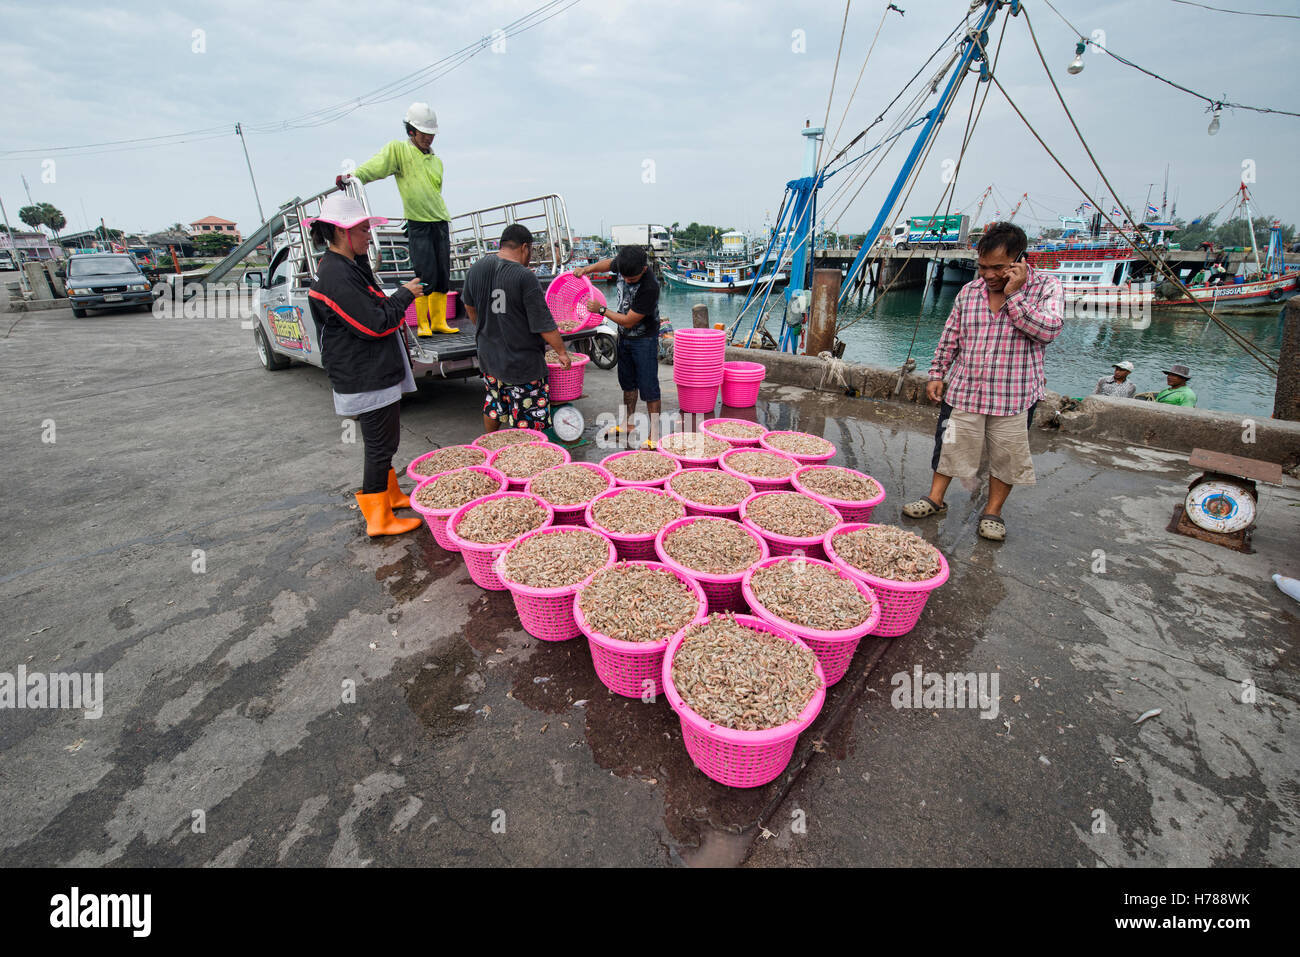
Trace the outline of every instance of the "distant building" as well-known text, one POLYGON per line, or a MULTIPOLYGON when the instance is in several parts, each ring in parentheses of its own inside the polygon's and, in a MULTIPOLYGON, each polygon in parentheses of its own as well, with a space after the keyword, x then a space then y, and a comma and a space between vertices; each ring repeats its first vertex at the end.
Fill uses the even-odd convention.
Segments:
POLYGON ((208 216, 190 223, 191 233, 196 237, 210 233, 217 233, 229 236, 237 243, 242 242, 242 238, 236 227, 237 223, 214 216, 208 216))
POLYGON ((45 260, 62 258, 62 250, 51 241, 49 237, 40 231, 28 232, 14 230, 12 235, 0 229, 0 250, 4 250, 9 254, 4 258, 13 258, 18 261, 45 260))

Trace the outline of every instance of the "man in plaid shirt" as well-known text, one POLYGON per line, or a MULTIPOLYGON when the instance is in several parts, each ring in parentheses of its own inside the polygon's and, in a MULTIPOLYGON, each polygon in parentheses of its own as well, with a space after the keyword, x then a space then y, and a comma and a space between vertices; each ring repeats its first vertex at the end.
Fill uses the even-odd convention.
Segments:
POLYGON ((1058 281, 1021 261, 1028 242, 1024 232, 1012 223, 991 223, 977 247, 979 277, 960 290, 933 357, 926 393, 933 402, 942 399, 953 408, 942 437, 942 447, 929 494, 903 507, 903 513, 918 519, 947 511, 943 499, 952 478, 975 478, 985 450, 989 458, 990 487, 987 506, 979 521, 978 534, 986 539, 1005 540, 1006 528, 1000 512, 1013 485, 1034 484, 1035 477, 1028 443, 1027 416, 1032 406, 1046 394, 1042 352, 1063 330, 1063 291, 1058 281))

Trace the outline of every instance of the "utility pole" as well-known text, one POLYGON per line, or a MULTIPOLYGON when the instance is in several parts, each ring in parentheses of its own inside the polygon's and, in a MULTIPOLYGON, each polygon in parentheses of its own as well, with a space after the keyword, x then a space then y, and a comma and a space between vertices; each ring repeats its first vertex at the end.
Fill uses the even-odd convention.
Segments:
POLYGON ((29 203, 29 205, 35 206, 36 205, 31 195, 29 186, 27 182, 24 174, 20 174, 29 203))
POLYGON ((3 218, 6 230, 6 234, 14 263, 18 268, 20 287, 26 295, 31 292, 24 270, 18 261, 16 239, 7 219, 7 212, 4 207, 2 199, 0 199, 0 218, 3 218))
POLYGON ((252 168, 240 122, 235 124, 235 133, 240 137, 248 168, 252 184, 259 213, 259 223, 263 223, 267 220, 264 215, 260 201, 252 168))

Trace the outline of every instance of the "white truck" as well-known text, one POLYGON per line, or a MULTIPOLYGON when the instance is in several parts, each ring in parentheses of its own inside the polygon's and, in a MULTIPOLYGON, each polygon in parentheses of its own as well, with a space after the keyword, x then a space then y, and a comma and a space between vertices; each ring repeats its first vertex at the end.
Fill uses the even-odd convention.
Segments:
POLYGON ((611 226, 611 236, 613 245, 620 249, 627 246, 642 246, 653 252, 656 256, 666 256, 670 249, 670 235, 666 226, 655 224, 629 224, 611 226))

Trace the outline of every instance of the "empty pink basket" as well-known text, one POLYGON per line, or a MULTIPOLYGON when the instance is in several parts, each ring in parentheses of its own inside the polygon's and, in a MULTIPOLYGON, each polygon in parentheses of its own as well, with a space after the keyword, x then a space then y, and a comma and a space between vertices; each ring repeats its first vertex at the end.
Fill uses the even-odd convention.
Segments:
POLYGON ((589 360, 587 355, 575 352, 570 354, 572 360, 570 368, 566 371, 560 364, 546 363, 549 383, 548 388, 551 403, 576 400, 582 396, 584 383, 585 367, 589 360))
MULTIPOLYGON (((642 698, 648 690, 657 696, 663 693, 662 670, 663 656, 673 635, 651 642, 633 642, 612 638, 597 631, 589 624, 580 607, 581 589, 574 596, 573 606, 575 622, 582 633, 587 636, 594 666, 598 677, 613 692, 630 698, 642 698)), ((693 591, 699 601, 695 619, 676 633, 678 635, 692 624, 703 621, 707 615, 707 598, 698 583, 674 569, 659 562, 639 561, 632 563, 653 569, 669 571, 693 591)))
MULTIPOLYGON (((409 497, 411 508, 423 516, 437 544, 447 551, 460 552, 460 547, 447 531, 447 520, 460 508, 444 509, 431 509, 421 504, 416 497, 419 488, 443 476, 459 471, 475 471, 486 475, 500 482, 498 492, 506 492, 508 484, 506 477, 496 470, 486 466, 470 466, 462 469, 452 469, 427 478, 422 476, 416 489, 409 497)), ((476 499, 467 504, 471 505, 480 500, 476 499)))
POLYGON ((754 593, 751 582, 755 572, 781 561, 798 560, 787 557, 774 557, 755 564, 742 580, 742 592, 753 614, 801 639, 814 651, 824 671, 827 685, 833 685, 842 679, 862 638, 872 632, 880 618, 880 604, 872 589, 860 579, 850 575, 828 562, 812 559, 802 559, 807 564, 821 566, 832 570, 842 579, 853 583, 860 594, 872 607, 866 620, 853 628, 839 631, 825 631, 797 624, 779 617, 763 606, 754 593))
POLYGON ((878 495, 867 500, 848 501, 831 498, 812 491, 801 483, 801 478, 805 475, 830 468, 840 468, 835 466, 809 465, 798 469, 791 480, 794 488, 813 499, 829 506, 839 512, 845 522, 869 523, 873 509, 885 500, 886 495, 883 484, 870 476, 852 469, 843 469, 874 482, 880 490, 878 495))
POLYGON ((746 526, 732 520, 699 516, 688 516, 668 524, 654 538, 655 552, 661 562, 698 582, 708 598, 710 613, 731 611, 748 612, 740 583, 748 569, 726 574, 712 574, 689 568, 674 560, 667 552, 664 546, 664 539, 676 529, 695 522, 726 522, 742 530, 754 540, 759 549, 758 562, 770 557, 767 544, 762 537, 746 526))
POLYGON ((679 406, 682 412, 689 413, 712 413, 716 408, 719 392, 719 388, 717 384, 703 386, 693 385, 685 385, 678 383, 677 388, 679 406))
POLYGON ((505 497, 529 498, 544 508, 547 513, 541 528, 548 528, 553 522, 553 510, 549 504, 540 498, 521 492, 506 491, 480 499, 463 506, 451 515, 447 522, 447 535, 462 553, 473 581, 485 590, 500 591, 507 590, 507 586, 500 580, 493 568, 494 562, 512 542, 486 544, 468 541, 456 534, 456 527, 469 509, 485 501, 505 497))
MULTIPOLYGON (((713 780, 731 787, 757 787, 772 781, 784 771, 793 755, 798 735, 813 723, 825 701, 825 674, 819 662, 815 668, 822 684, 795 720, 775 728, 759 731, 742 731, 719 726, 702 718, 686 705, 672 680, 672 662, 686 637, 683 633, 671 638, 663 660, 663 679, 664 693, 680 720, 684 744, 693 762, 701 772, 713 780)), ((739 615, 735 618, 740 625, 759 631, 769 632, 803 647, 808 645, 788 631, 755 616, 739 615)))
POLYGON ((835 536, 869 527, 869 523, 845 523, 830 530, 824 538, 823 543, 828 559, 838 568, 870 586, 881 605, 880 618, 872 634, 878 637, 894 637, 904 635, 915 627, 931 592, 947 581, 949 574, 949 567, 942 553, 937 550, 940 572, 931 579, 919 582, 904 582, 880 578, 865 572, 848 563, 835 552, 832 541, 835 536))
POLYGON ((507 556, 511 549, 536 536, 552 534, 584 534, 597 536, 605 541, 608 546, 607 562, 601 568, 607 568, 616 561, 614 545, 597 531, 567 527, 551 527, 533 531, 521 536, 504 549, 495 561, 493 571, 511 593, 524 630, 534 637, 544 641, 566 641, 581 634, 574 618, 574 596, 590 577, 568 585, 549 587, 526 586, 509 580, 504 569, 507 556))
POLYGON ((601 314, 589 312, 586 301, 593 300, 603 306, 606 302, 605 296, 585 277, 579 277, 572 273, 563 273, 552 280, 545 295, 545 300, 561 333, 570 333, 599 325, 602 320, 601 314))
POLYGON ((759 390, 766 373, 765 367, 759 363, 735 361, 724 363, 721 397, 723 405, 733 408, 753 408, 756 404, 759 390))

